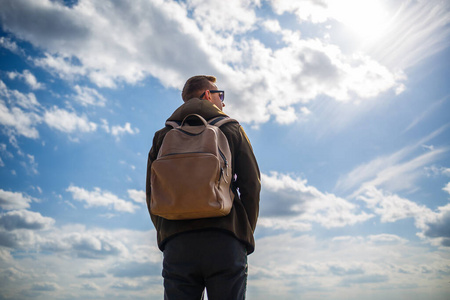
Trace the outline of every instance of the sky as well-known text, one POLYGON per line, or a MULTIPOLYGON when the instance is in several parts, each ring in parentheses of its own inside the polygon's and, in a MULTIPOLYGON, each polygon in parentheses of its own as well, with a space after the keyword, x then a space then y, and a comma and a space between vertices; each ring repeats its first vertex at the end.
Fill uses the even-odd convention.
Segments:
POLYGON ((180 92, 187 78, 200 74, 216 75, 218 87, 226 91, 225 112, 240 122, 250 139, 261 170, 262 186, 255 252, 249 256, 248 299, 386 299, 448 299, 450 292, 450 202, 450 2, 435 0, 296 0, 230 0, 226 1, 176 0, 0 0, 0 299, 162 299, 161 254, 156 245, 156 235, 145 204, 145 183, 147 156, 155 133, 182 102, 180 92))

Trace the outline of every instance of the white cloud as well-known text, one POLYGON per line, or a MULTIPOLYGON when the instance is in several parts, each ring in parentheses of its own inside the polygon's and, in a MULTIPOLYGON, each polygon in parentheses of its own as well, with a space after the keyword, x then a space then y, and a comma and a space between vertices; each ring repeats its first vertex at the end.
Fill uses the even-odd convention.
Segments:
MULTIPOLYGON (((42 122, 46 124, 51 128, 67 133, 87 133, 96 131, 98 126, 96 123, 89 120, 86 115, 80 115, 73 111, 69 111, 60 107, 54 106, 49 109, 44 109, 38 101, 33 93, 24 94, 16 90, 12 90, 7 87, 4 82, 0 80, 0 124, 6 127, 10 136, 19 135, 35 139, 39 138, 39 132, 36 127, 42 122)), ((73 98, 84 106, 90 105, 99 106, 104 106, 107 101, 97 90, 90 88, 77 85, 75 87, 76 94, 73 98)), ((125 134, 139 134, 139 128, 132 128, 130 123, 126 122, 124 126, 115 125, 110 128, 106 120, 102 118, 102 123, 101 127, 114 136, 119 137, 125 134)))
POLYGON ((215 32, 225 32, 235 34, 244 33, 253 29, 257 20, 254 8, 261 5, 259 0, 239 0, 219 1, 197 0, 189 0, 187 3, 187 8, 193 10, 193 16, 199 26, 204 27, 211 27, 202 29, 207 30, 211 30, 215 32), (212 20, 207 19, 212 16, 214 16, 212 20))
POLYGON ((433 239, 431 241, 436 243, 434 244, 441 245, 446 247, 450 247, 450 204, 446 205, 438 208, 438 210, 434 215, 429 217, 423 221, 423 227, 424 231, 420 235, 426 237, 433 239))
MULTIPOLYGON (((79 133, 96 131, 97 124, 88 120, 88 118, 84 115, 79 116, 76 112, 71 112, 56 106, 46 110, 37 100, 34 93, 24 94, 16 90, 11 90, 0 79, 0 125, 6 126, 8 134, 12 139, 14 135, 21 135, 30 138, 35 139, 39 138, 39 132, 37 126, 43 122, 52 128, 67 133, 79 133)), ((86 105, 96 105, 103 106, 107 100, 95 90, 77 85, 75 89, 77 92, 76 100, 86 105)), ((116 126, 115 134, 130 133, 134 134, 139 132, 138 128, 132 129, 127 123, 125 127, 116 126)))
POLYGON ((139 129, 135 127, 134 129, 132 128, 130 123, 126 122, 124 126, 116 125, 114 125, 110 127, 108 121, 105 119, 101 119, 101 127, 106 133, 110 133, 111 135, 115 136, 118 141, 120 137, 125 134, 129 134, 134 135, 139 133, 140 131, 139 129))
POLYGON ((18 192, 14 192, 6 191, 2 189, 0 189, 0 207, 3 209, 8 210, 25 209, 30 207, 30 203, 32 202, 33 198, 22 193, 18 192))
POLYGON ((425 167, 426 173, 427 171, 427 176, 437 176, 442 175, 450 177, 450 168, 439 166, 433 165, 429 167, 425 167))
POLYGON ((74 96, 75 100, 79 102, 84 106, 90 105, 99 106, 105 106, 107 100, 96 90, 91 88, 85 87, 81 87, 77 84, 74 88, 77 94, 74 96))
POLYGON ((55 220, 51 218, 42 216, 40 213, 26 210, 17 210, 15 211, 11 211, 0 215, 0 226, 9 231, 17 229, 23 229, 38 230, 50 228, 55 222, 55 220))
POLYGON ((10 105, 19 106, 25 109, 33 110, 37 110, 40 106, 34 94, 32 93, 25 94, 18 91, 9 89, 4 82, 0 80, 0 96, 5 99, 7 100, 10 105))
MULTIPOLYGON (((365 236, 338 236, 334 238, 315 238, 309 235, 300 235, 292 233, 286 233, 273 236, 262 237, 256 241, 257 251, 249 257, 249 287, 254 298, 264 300, 279 298, 286 299, 313 298, 318 295, 322 297, 336 299, 366 299, 368 288, 372 297, 379 299, 392 297, 390 289, 402 286, 407 287, 413 282, 418 285, 411 290, 416 295, 413 299, 422 299, 429 295, 433 298, 445 299, 445 295, 447 291, 445 277, 439 273, 448 270, 448 262, 445 256, 429 256, 428 248, 422 245, 409 242, 398 236, 385 234, 365 236), (429 287, 425 282, 432 285, 437 289, 430 292, 429 287), (423 273, 423 266, 427 266, 428 273, 423 273)), ((401 294, 408 291, 401 289, 401 294)), ((445 254, 444 250, 438 253, 445 254)))
POLYGON ((78 257, 89 258, 102 258, 106 256, 116 256, 126 249, 123 244, 119 242, 113 240, 108 236, 99 235, 88 233, 77 233, 75 232, 70 234, 63 237, 62 240, 63 243, 69 245, 78 257))
POLYGON ((435 212, 424 205, 420 205, 413 201, 385 191, 372 187, 367 187, 364 192, 358 198, 366 203, 367 207, 380 217, 380 222, 395 222, 403 219, 410 218, 414 220, 416 228, 420 230, 416 235, 435 245, 441 245, 446 247, 450 247, 450 205, 441 206, 435 212))
POLYGON ((297 1, 283 0, 270 0, 269 2, 275 12, 279 15, 286 13, 292 13, 296 15, 300 22, 311 22, 315 24, 332 24, 333 20, 340 22, 346 26, 348 35, 355 35, 363 42, 362 49, 382 63, 393 69, 403 69, 413 66, 423 59, 437 53, 449 45, 444 42, 450 35, 448 27, 450 14, 449 3, 442 1, 387 1, 379 0, 366 3, 356 0, 335 1, 331 0, 301 0, 297 1))
POLYGON ((38 82, 35 76, 28 70, 23 70, 22 74, 16 71, 14 72, 8 72, 9 79, 13 79, 17 78, 22 80, 34 90, 43 89, 44 85, 43 84, 38 82))
POLYGON ((0 100, 0 124, 7 127, 13 131, 13 133, 25 136, 26 137, 35 139, 39 137, 39 133, 34 126, 40 121, 40 117, 33 113, 27 113, 16 107, 8 108, 4 101, 0 100))
POLYGON ((312 223, 317 223, 326 228, 330 228, 341 227, 363 222, 374 216, 360 210, 358 206, 348 201, 333 194, 323 193, 318 190, 314 187, 307 185, 307 181, 286 175, 274 172, 269 175, 262 174, 262 189, 261 218, 263 219, 262 226, 289 229, 297 228, 299 231, 309 230, 312 223))
POLYGON ((302 21, 310 21, 313 23, 322 23, 326 21, 330 17, 330 13, 327 9, 328 1, 301 0, 297 1, 281 0, 269 0, 270 3, 275 13, 281 15, 287 12, 289 13, 293 13, 302 21))
POLYGON ((118 136, 122 135, 126 133, 134 135, 135 134, 139 133, 139 129, 137 128, 132 129, 131 126, 132 125, 128 122, 126 122, 126 123, 123 127, 119 125, 112 126, 111 129, 111 134, 115 136, 118 136))
POLYGON ((356 167, 346 175, 341 177, 336 184, 337 188, 343 190, 357 189, 353 194, 353 198, 367 187, 375 186, 387 188, 392 191, 407 190, 413 190, 416 188, 415 183, 418 178, 423 175, 423 171, 424 167, 432 163, 448 150, 448 148, 434 148, 424 153, 418 154, 414 154, 424 144, 442 133, 448 126, 443 126, 415 143, 404 147, 394 153, 379 157, 356 167))
POLYGON ((134 201, 141 204, 146 204, 146 196, 145 191, 142 190, 130 189, 127 191, 130 198, 134 201))
POLYGON ((96 207, 107 207, 116 211, 121 212, 125 212, 134 213, 138 206, 137 206, 131 202, 118 198, 117 196, 107 191, 103 191, 99 188, 95 187, 93 191, 89 191, 82 188, 71 185, 66 190, 71 193, 74 200, 81 201, 86 203, 85 208, 96 207))
MULTIPOLYGON (((116 87, 122 80, 133 85, 149 75, 158 78, 164 86, 181 89, 183 82, 194 73, 208 73, 217 75, 220 84, 229 91, 228 112, 243 122, 260 123, 269 121, 271 115, 281 124, 293 123, 300 112, 295 109, 296 104, 313 100, 320 95, 326 95, 341 101, 355 101, 376 96, 390 90, 403 90, 404 74, 400 71, 393 71, 364 54, 344 54, 338 46, 322 41, 302 38, 300 33, 284 29, 275 21, 268 22, 255 16, 256 9, 261 6, 260 1, 238 1, 216 2, 194 0, 183 3, 172 1, 146 1, 136 0, 132 6, 123 1, 114 2, 106 10, 101 3, 84 0, 69 9, 55 2, 31 2, 22 0, 15 2, 15 6, 7 6, 2 18, 6 28, 46 51, 46 55, 35 63, 53 70, 63 78, 70 80, 85 76, 100 87, 116 87), (267 28, 281 35, 284 45, 276 50, 267 47, 254 38, 242 39, 239 34, 251 32, 260 26, 267 28), (242 104, 241 98, 248 99, 242 104), (19 19, 27 21, 15 22, 19 19)), ((307 15, 314 16, 327 7, 323 3, 302 1, 302 11, 318 10, 307 15)), ((277 12, 296 9, 297 5, 286 1, 273 2, 277 12), (289 5, 278 11, 277 6, 289 5)), ((329 16, 311 18, 318 21, 329 16)))
POLYGON ((28 163, 24 162, 22 162, 22 165, 32 174, 39 174, 38 169, 38 164, 35 160, 35 158, 33 155, 27 154, 26 156, 28 159, 28 163))
POLYGON ((430 209, 423 205, 419 205, 414 202, 404 198, 402 198, 397 195, 384 192, 373 187, 368 187, 363 194, 358 197, 358 198, 366 203, 368 207, 381 217, 381 222, 395 222, 399 220, 407 218, 425 219, 433 213, 430 209))
POLYGON ((7 37, 0 37, 0 47, 2 47, 9 50, 13 53, 20 55, 25 55, 23 50, 13 41, 11 41, 11 39, 7 37))
POLYGON ((45 111, 43 118, 44 122, 50 127, 58 130, 63 132, 70 133, 77 131, 84 132, 91 132, 96 130, 97 124, 89 121, 86 116, 79 116, 75 113, 53 106, 51 110, 45 111))
POLYGON ((363 184, 369 186, 382 186, 389 187, 390 190, 396 191, 398 190, 415 189, 416 187, 415 183, 417 179, 422 173, 423 167, 428 164, 436 160, 440 156, 448 150, 444 149, 436 149, 412 159, 406 162, 395 165, 387 165, 375 175, 375 178, 363 184))
POLYGON ((41 117, 33 111, 29 112, 22 110, 22 108, 34 110, 40 106, 33 93, 26 95, 16 90, 10 90, 0 79, 0 97, 4 99, 0 99, 0 124, 7 127, 14 134, 22 135, 26 137, 35 139, 39 137, 39 133, 35 127, 39 123, 41 122, 41 117))
POLYGON ((447 183, 445 187, 444 186, 443 190, 450 194, 450 182, 448 183, 447 183))
MULTIPOLYGON (((125 282, 131 285, 144 287, 138 294, 133 294, 133 297, 143 298, 147 297, 154 298, 162 298, 161 269, 161 253, 156 246, 156 234, 154 230, 148 231, 89 229, 82 225, 76 224, 62 227, 53 227, 46 231, 32 231, 25 229, 19 229, 9 232, 9 240, 4 239, 3 233, 0 229, 0 242, 3 246, 0 250, 0 288, 3 294, 18 294, 25 295, 23 299, 32 299, 36 297, 26 297, 34 287, 39 287, 43 290, 53 290, 51 295, 45 295, 51 298, 71 298, 75 294, 77 298, 90 299, 109 292, 112 286, 120 282, 125 282), (21 251, 27 254, 18 260, 8 253, 21 251), (54 285, 47 286, 48 281, 54 285), (11 242, 7 246, 5 242, 11 242)), ((109 298, 116 299, 122 299, 130 296, 130 292, 117 290, 109 298)))
POLYGON ((270 19, 272 20, 267 20, 262 23, 263 28, 271 32, 277 33, 282 31, 282 29, 278 20, 274 19, 270 19))
MULTIPOLYGON (((72 81, 82 76, 86 76, 87 72, 84 67, 73 62, 72 61, 71 56, 63 56, 59 53, 60 54, 53 54, 45 53, 43 57, 33 59, 36 66, 45 68, 50 71, 56 73, 57 76, 65 80, 72 81)), ((108 84, 113 85, 112 82, 108 84)))

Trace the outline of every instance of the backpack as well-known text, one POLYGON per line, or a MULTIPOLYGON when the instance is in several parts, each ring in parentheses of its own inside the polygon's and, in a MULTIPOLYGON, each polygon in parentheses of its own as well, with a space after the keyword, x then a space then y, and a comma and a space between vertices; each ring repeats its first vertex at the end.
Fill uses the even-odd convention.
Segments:
POLYGON ((208 122, 201 116, 197 114, 190 114, 184 118, 180 126, 177 122, 167 121, 166 125, 173 127, 165 136, 157 156, 151 167, 151 202, 150 206, 152 214, 171 220, 178 220, 219 217, 229 214, 235 197, 231 187, 233 177, 232 170, 232 157, 227 138, 219 128, 223 124, 237 121, 226 116, 214 118, 208 122), (197 117, 201 122, 201 126, 191 126, 186 121, 197 117))

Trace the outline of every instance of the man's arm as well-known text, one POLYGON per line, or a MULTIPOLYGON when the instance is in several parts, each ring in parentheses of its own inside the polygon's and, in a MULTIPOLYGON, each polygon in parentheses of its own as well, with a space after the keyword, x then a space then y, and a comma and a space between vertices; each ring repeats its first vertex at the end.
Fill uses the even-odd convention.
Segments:
POLYGON ((255 230, 259 212, 260 192, 261 188, 260 171, 249 140, 243 128, 240 125, 239 134, 239 142, 237 145, 235 160, 235 172, 237 176, 236 186, 239 190, 240 198, 243 204, 247 214, 249 222, 254 233, 255 230))

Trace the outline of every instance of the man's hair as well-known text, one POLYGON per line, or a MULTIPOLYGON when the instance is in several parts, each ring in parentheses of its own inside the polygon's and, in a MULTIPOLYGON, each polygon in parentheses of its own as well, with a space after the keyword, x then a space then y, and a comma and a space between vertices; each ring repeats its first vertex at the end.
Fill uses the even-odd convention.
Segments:
POLYGON ((215 87, 212 84, 216 82, 216 78, 215 76, 205 75, 197 75, 199 76, 194 76, 188 79, 186 82, 182 91, 182 98, 184 102, 188 101, 189 99, 201 97, 199 96, 206 90, 208 90, 215 87))

